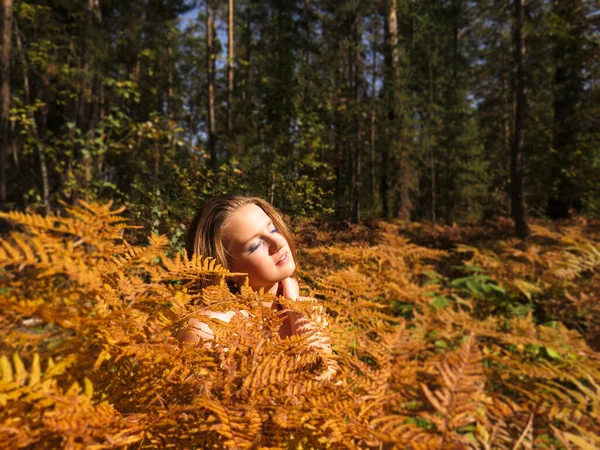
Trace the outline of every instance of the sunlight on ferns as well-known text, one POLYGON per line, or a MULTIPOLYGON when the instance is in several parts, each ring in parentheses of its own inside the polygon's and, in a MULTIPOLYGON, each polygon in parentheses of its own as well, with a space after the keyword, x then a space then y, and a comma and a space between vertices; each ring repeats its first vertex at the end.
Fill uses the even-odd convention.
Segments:
POLYGON ((227 284, 237 276, 207 258, 166 257, 169 244, 164 236, 151 236, 147 245, 131 245, 127 240, 130 225, 111 206, 82 203, 63 217, 1 213, 15 228, 0 244, 0 448, 348 448, 593 448, 599 444, 600 359, 591 346, 600 321, 594 288, 598 286, 598 247, 582 230, 568 229, 563 234, 536 224, 530 243, 499 239, 493 247, 473 243, 441 249, 418 245, 419 240, 460 242, 459 230, 431 229, 384 223, 364 235, 373 237, 354 244, 334 239, 326 230, 310 231, 310 223, 298 234, 312 237, 312 246, 300 246, 300 276, 306 298, 281 303, 303 315, 305 333, 281 340, 277 331, 282 319, 277 312, 262 307, 262 301, 274 300, 273 295, 256 293, 246 286, 234 294, 227 284), (174 336, 192 318, 209 324, 217 339, 211 346, 180 345, 174 336), (204 316, 205 310, 246 312, 226 323, 204 316), (323 351, 322 341, 330 340, 333 354, 323 351), (557 315, 568 304, 573 314, 557 315))

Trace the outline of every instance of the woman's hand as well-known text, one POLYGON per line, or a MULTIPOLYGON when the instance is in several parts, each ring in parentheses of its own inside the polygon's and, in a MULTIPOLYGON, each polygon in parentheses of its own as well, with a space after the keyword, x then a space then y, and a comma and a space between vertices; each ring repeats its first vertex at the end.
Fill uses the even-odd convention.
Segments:
POLYGON ((205 323, 198 320, 192 317, 188 322, 186 327, 178 333, 176 337, 180 342, 185 343, 194 344, 205 340, 210 341, 214 340, 214 333, 210 327, 205 323))
POLYGON ((299 287, 298 283, 294 278, 288 277, 280 282, 282 287, 283 297, 288 299, 295 300, 299 297, 299 287))
MULTIPOLYGON (((187 323, 187 326, 176 336, 182 343, 195 343, 205 341, 214 341, 215 338, 214 333, 207 323, 201 321, 195 318, 191 318, 187 323)), ((200 314, 213 319, 217 319, 228 324, 234 316, 238 313, 246 318, 250 317, 250 313, 247 310, 220 312, 207 310, 208 311, 201 311, 200 314)))

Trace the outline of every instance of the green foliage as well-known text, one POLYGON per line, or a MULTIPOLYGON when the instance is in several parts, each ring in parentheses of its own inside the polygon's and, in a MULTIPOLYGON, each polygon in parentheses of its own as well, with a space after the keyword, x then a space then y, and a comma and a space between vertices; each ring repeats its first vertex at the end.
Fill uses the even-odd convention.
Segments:
MULTIPOLYGON (((176 229, 197 202, 216 193, 233 192, 263 196, 288 215, 335 216, 344 220, 381 216, 385 208, 394 216, 412 205, 411 218, 454 223, 508 214, 508 156, 513 134, 512 53, 512 7, 489 0, 478 2, 397 1, 399 72, 394 100, 384 91, 389 83, 390 49, 385 46, 385 3, 328 0, 267 2, 244 0, 235 1, 234 22, 233 92, 229 92, 226 34, 215 33, 215 98, 217 162, 207 157, 208 88, 205 4, 179 0, 167 3, 140 2, 132 4, 67 1, 55 6, 26 1, 16 2, 11 63, 11 127, 5 184, 7 208, 53 210, 61 201, 112 200, 128 206, 133 217, 148 224, 161 215, 156 230, 176 229)), ((531 213, 582 211, 598 215, 598 111, 598 39, 594 29, 598 6, 587 0, 578 0, 576 8, 563 1, 529 4, 525 30, 527 52, 525 63, 528 105, 525 129, 526 202, 531 213)), ((219 31, 228 28, 225 3, 213 5, 219 31)))

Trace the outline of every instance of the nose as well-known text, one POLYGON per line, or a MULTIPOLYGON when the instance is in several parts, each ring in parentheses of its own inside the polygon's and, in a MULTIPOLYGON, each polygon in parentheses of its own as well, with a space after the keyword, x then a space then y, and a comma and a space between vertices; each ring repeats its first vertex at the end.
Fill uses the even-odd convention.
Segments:
POLYGON ((286 241, 285 237, 278 233, 274 233, 270 235, 271 240, 269 246, 270 254, 274 254, 280 251, 283 246, 285 245, 286 241))

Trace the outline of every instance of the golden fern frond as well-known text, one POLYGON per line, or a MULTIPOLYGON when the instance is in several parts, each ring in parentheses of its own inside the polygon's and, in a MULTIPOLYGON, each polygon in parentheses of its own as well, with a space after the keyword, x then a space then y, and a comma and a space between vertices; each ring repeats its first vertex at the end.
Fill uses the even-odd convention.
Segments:
POLYGON ((530 385, 530 389, 527 389, 524 395, 530 398, 532 402, 538 402, 538 411, 544 411, 548 418, 565 421, 579 421, 585 416, 595 419, 600 418, 599 412, 600 402, 600 390, 593 378, 586 373, 590 368, 590 364, 584 364, 584 373, 581 373, 578 365, 552 365, 546 362, 547 371, 552 374, 552 378, 543 379, 530 385))
POLYGON ((344 298, 360 299, 361 298, 372 298, 377 296, 378 292, 369 278, 357 270, 356 266, 343 270, 337 271, 328 277, 320 281, 319 288, 330 291, 335 295, 344 298))
POLYGON ((228 303, 236 299, 235 295, 232 294, 230 290, 225 283, 221 283, 217 285, 212 285, 208 286, 202 290, 201 296, 202 300, 202 305, 209 306, 220 306, 222 307, 228 303))
POLYGON ((101 448, 107 445, 122 446, 133 444, 143 439, 146 426, 125 421, 118 412, 110 405, 106 403, 94 404, 92 398, 91 384, 88 380, 85 391, 76 382, 63 394, 58 396, 53 409, 45 412, 43 416, 44 425, 48 432, 61 436, 66 447, 75 448, 80 442, 83 447, 101 448))
POLYGON ((47 263, 50 259, 43 245, 39 241, 33 242, 29 242, 21 235, 14 232, 11 236, 11 242, 0 238, 0 267, 4 267, 12 265, 17 266, 19 270, 26 266, 35 265, 41 261, 47 263))
POLYGON ((157 266, 148 268, 153 282, 177 280, 177 279, 194 280, 218 280, 224 277, 232 277, 245 275, 241 273, 233 273, 216 262, 214 258, 209 257, 205 258, 200 255, 195 255, 191 260, 183 256, 178 252, 173 258, 161 257, 161 267, 157 266))
POLYGON ((519 240, 511 240, 507 241, 503 241, 498 244, 503 251, 502 253, 516 262, 518 261, 532 266, 540 262, 543 255, 543 249, 540 245, 531 244, 524 248, 517 247, 522 244, 519 240))
POLYGON ((42 418, 55 409, 60 402, 62 393, 57 387, 56 378, 64 373, 66 369, 74 363, 75 356, 68 357, 57 363, 50 359, 48 361, 46 371, 42 373, 39 354, 34 354, 28 371, 19 354, 15 353, 12 358, 12 362, 4 355, 0 356, 0 370, 2 374, 0 381, 0 448, 20 448, 26 445, 30 445, 40 440, 43 435, 49 431, 45 429, 46 422, 42 428, 42 418), (15 426, 24 416, 30 414, 38 421, 35 428, 15 426))
POLYGON ((442 381, 442 387, 432 392, 426 384, 421 384, 424 393, 437 414, 423 413, 424 417, 436 424, 441 433, 442 446, 444 442, 463 441, 465 436, 458 435, 454 430, 475 423, 485 423, 486 418, 482 411, 482 406, 488 402, 487 398, 483 391, 485 381, 480 352, 475 342, 474 333, 471 333, 461 346, 458 352, 454 353, 443 359, 437 365, 442 381))
POLYGON ((533 295, 541 294, 543 291, 543 289, 535 284, 521 279, 514 279, 511 284, 531 302, 533 295))
POLYGON ((122 245, 114 255, 113 259, 119 268, 124 265, 140 265, 152 263, 163 256, 168 247, 168 238, 164 235, 150 235, 150 245, 146 246, 133 246, 124 241, 122 245))
POLYGON ((219 402, 203 399, 198 402, 198 406, 214 414, 213 422, 217 422, 204 427, 214 432, 222 438, 221 446, 224 448, 239 448, 243 449, 252 448, 258 440, 261 429, 262 419, 260 415, 254 408, 240 406, 236 408, 225 408, 219 402))
POLYGON ((121 239, 123 230, 127 228, 136 228, 123 224, 127 220, 119 215, 123 212, 124 207, 110 212, 111 203, 104 205, 92 205, 81 201, 79 206, 65 208, 71 217, 65 217, 50 215, 46 216, 30 213, 25 214, 15 211, 5 213, 0 211, 0 217, 23 227, 34 235, 44 233, 57 235, 62 237, 69 236, 79 244, 84 243, 95 246, 100 246, 107 241, 115 239, 121 239))
POLYGON ((85 229, 85 222, 81 222, 71 218, 56 216, 52 215, 44 216, 32 213, 24 213, 17 211, 12 211, 8 212, 0 212, 0 218, 4 219, 14 224, 20 225, 34 235, 42 233, 56 233, 62 235, 69 235, 75 237, 80 237, 86 234, 85 229))
POLYGON ((461 244, 457 244, 455 252, 465 254, 472 253, 471 257, 466 262, 466 264, 487 269, 494 269, 500 267, 501 263, 501 258, 493 251, 489 249, 481 249, 477 247, 461 244))
POLYGON ((9 239, 0 241, 0 266, 15 266, 18 270, 27 266, 37 269, 36 274, 38 278, 64 275, 83 286, 87 285, 96 290, 100 290, 103 285, 103 274, 112 273, 114 268, 110 267, 108 262, 112 257, 108 255, 100 256, 96 253, 90 252, 73 241, 43 233, 29 236, 13 233, 9 239))
POLYGON ((301 380, 306 381, 313 376, 313 371, 323 362, 318 352, 307 351, 312 337, 309 333, 301 335, 293 335, 283 340, 275 340, 268 346, 260 347, 260 354, 255 350, 255 364, 245 378, 241 388, 246 391, 258 393, 265 389, 273 388, 286 390, 284 386, 296 384, 301 380), (264 357, 265 352, 272 356, 264 357))
POLYGON ((578 434, 558 429, 556 426, 550 425, 554 435, 567 449, 572 449, 571 444, 575 445, 577 449, 586 450, 595 450, 599 448, 600 444, 600 436, 593 432, 576 427, 578 434))
POLYGON ((564 240, 564 235, 555 231, 551 230, 547 227, 536 224, 531 224, 530 228, 532 236, 541 237, 551 240, 555 244, 560 243, 564 240))
POLYGON ((120 238, 124 229, 138 227, 125 225, 128 220, 120 215, 125 210, 125 206, 111 211, 112 200, 105 204, 92 204, 80 199, 76 206, 64 205, 67 213, 82 222, 102 231, 105 238, 120 238))
MULTIPOLYGON (((399 415, 386 415, 372 420, 369 425, 379 442, 385 443, 394 444, 394 448, 427 449, 441 449, 440 444, 439 437, 433 433, 428 433, 422 428, 417 427, 411 420, 411 416, 399 415)), ((444 448, 452 448, 448 446, 444 448)))
POLYGON ((594 272, 600 268, 600 248, 588 242, 583 246, 577 247, 573 247, 564 252, 561 267, 554 271, 554 273, 557 277, 569 280, 572 280, 579 276, 585 272, 594 272))

